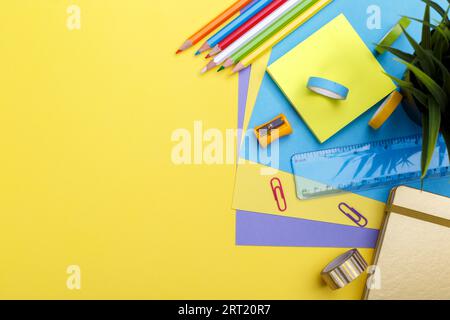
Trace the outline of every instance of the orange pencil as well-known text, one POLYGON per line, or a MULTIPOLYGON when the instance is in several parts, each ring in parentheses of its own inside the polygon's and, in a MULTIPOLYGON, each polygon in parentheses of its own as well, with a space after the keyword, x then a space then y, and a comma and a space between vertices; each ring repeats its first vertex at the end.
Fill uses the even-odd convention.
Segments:
POLYGON ((207 36, 221 25, 232 17, 251 2, 253 0, 239 0, 210 22, 184 42, 177 52, 177 54, 188 49, 199 42, 207 36))

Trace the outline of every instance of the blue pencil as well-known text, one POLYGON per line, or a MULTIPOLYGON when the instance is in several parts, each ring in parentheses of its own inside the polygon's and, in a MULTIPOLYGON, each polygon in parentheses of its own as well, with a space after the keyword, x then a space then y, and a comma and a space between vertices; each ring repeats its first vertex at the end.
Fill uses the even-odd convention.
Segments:
POLYGON ((198 55, 206 51, 211 49, 246 22, 272 2, 274 0, 257 0, 253 5, 231 22, 206 41, 196 53, 198 55))

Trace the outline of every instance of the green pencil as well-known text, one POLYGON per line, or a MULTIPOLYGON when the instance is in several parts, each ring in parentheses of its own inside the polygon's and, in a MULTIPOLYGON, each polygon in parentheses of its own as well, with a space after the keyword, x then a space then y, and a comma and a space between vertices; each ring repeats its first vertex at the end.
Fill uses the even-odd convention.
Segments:
POLYGON ((226 60, 223 66, 226 68, 232 66, 240 61, 249 54, 260 46, 293 20, 298 16, 307 10, 319 0, 306 0, 299 4, 295 7, 289 12, 260 34, 230 57, 230 58, 226 60))

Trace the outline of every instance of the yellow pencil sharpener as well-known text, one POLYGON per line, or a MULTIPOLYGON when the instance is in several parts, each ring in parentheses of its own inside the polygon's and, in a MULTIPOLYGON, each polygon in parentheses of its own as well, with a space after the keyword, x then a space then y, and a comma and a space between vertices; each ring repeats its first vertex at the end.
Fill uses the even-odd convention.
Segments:
POLYGON ((255 135, 258 140, 260 145, 265 148, 273 142, 285 136, 292 134, 293 130, 286 117, 282 114, 272 120, 262 125, 255 128, 254 131, 255 135))

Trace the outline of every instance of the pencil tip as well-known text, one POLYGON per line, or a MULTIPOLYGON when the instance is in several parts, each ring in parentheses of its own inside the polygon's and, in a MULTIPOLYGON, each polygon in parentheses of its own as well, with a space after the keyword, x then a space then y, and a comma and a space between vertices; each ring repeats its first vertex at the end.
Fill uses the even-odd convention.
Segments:
POLYGON ((224 67, 227 68, 232 66, 233 64, 233 60, 229 59, 227 59, 224 64, 224 67))
POLYGON ((219 72, 220 72, 226 68, 223 66, 222 66, 216 71, 219 72))
POLYGON ((195 54, 195 56, 197 56, 201 54, 200 50, 199 52, 198 50, 195 54))
POLYGON ((199 48, 198 53, 200 54, 210 49, 210 47, 208 43, 209 42, 206 42, 199 48))
POLYGON ((205 67, 202 71, 202 73, 205 73, 210 70, 216 67, 217 65, 214 61, 210 61, 205 67))
POLYGON ((211 56, 212 55, 208 54, 205 56, 205 59, 209 59, 211 56))
POLYGON ((218 45, 216 46, 211 50, 210 55, 210 56, 214 56, 221 52, 221 50, 219 46, 218 45))
POLYGON ((207 67, 205 67, 201 70, 201 74, 203 74, 207 72, 208 71, 207 67))
POLYGON ((234 73, 242 71, 244 68, 245 70, 245 66, 243 64, 239 63, 234 67, 235 68, 231 71, 234 73))
POLYGON ((183 50, 179 49, 176 51, 176 53, 177 55, 181 53, 183 50))

